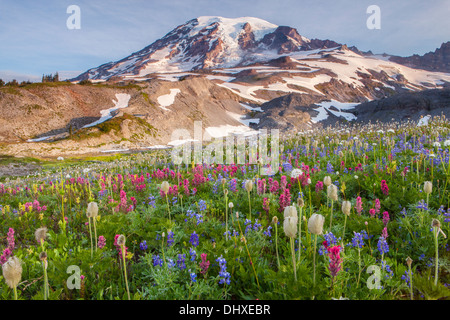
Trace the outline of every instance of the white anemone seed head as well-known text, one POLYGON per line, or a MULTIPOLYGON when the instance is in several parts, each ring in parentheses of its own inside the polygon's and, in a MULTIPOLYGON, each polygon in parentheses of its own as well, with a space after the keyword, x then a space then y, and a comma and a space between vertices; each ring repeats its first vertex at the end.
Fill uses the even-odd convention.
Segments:
POLYGON ((283 226, 285 234, 290 238, 295 238, 297 233, 298 225, 298 217, 296 216, 285 216, 283 226))
POLYGON ((350 214, 351 206, 351 202, 349 201, 343 201, 342 206, 342 211, 345 215, 349 216, 350 214))
POLYGON ((88 205, 86 213, 87 217, 91 217, 94 218, 98 216, 98 204, 95 202, 90 202, 88 205))
POLYGON ((125 236, 124 235, 120 235, 117 239, 117 244, 121 246, 125 246, 126 240, 125 236))
POLYGON ((246 192, 251 192, 253 188, 253 181, 251 180, 246 180, 245 185, 245 189, 248 191, 246 192))
POLYGON ((47 228, 45 227, 41 227, 43 228, 38 228, 35 232, 35 238, 38 243, 41 244, 41 241, 45 241, 45 240, 47 233, 47 228))
POLYGON ((22 262, 15 256, 13 256, 8 259, 2 266, 3 276, 7 284, 11 289, 16 288, 19 283, 21 279, 22 273, 22 262))
POLYGON ((284 218, 291 216, 289 217, 297 217, 297 210, 295 206, 286 206, 284 210, 284 218))
POLYGON ((432 192, 432 182, 430 181, 426 181, 424 184, 424 192, 427 194, 431 194, 432 192))
POLYGON ((327 189, 327 196, 330 200, 335 201, 339 200, 338 199, 338 190, 336 185, 332 184, 330 184, 327 189))
POLYGON ((170 187, 169 182, 165 181, 163 181, 161 185, 161 191, 162 191, 167 194, 169 190, 170 187))
POLYGON ((308 230, 313 234, 317 235, 321 235, 323 232, 323 226, 325 219, 321 214, 314 214, 309 218, 308 223, 308 230))

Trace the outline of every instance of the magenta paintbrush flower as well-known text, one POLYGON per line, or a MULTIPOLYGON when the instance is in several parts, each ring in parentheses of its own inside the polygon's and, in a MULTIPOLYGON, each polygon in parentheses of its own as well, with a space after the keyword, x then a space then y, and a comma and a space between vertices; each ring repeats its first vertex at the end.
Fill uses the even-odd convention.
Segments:
POLYGON ((329 257, 329 264, 328 268, 330 272, 332 278, 336 277, 338 273, 342 268, 341 264, 342 262, 341 258, 340 257, 340 252, 341 248, 338 244, 337 246, 329 247, 327 249, 329 257))

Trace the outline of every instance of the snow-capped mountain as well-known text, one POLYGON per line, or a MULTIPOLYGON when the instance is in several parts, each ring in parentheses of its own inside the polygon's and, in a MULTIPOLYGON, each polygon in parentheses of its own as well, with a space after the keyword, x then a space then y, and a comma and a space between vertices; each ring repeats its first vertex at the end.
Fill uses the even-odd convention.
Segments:
POLYGON ((64 86, 53 87, 43 86, 37 91, 32 87, 19 88, 20 94, 4 91, 5 98, 0 100, 0 141, 27 141, 8 149, 10 154, 25 153, 31 155, 52 152, 76 154, 96 150, 137 149, 182 143, 170 135, 175 129, 184 128, 191 132, 193 121, 202 121, 205 136, 216 138, 232 134, 256 134, 257 130, 274 128, 295 133, 338 123, 362 122, 393 119, 417 121, 422 116, 446 114, 450 118, 448 99, 450 76, 448 72, 448 43, 433 53, 401 59, 385 54, 375 54, 329 40, 309 39, 301 35, 294 28, 276 25, 260 19, 248 17, 231 19, 219 17, 199 17, 181 25, 147 47, 116 62, 111 62, 89 70, 77 77, 73 82, 90 79, 93 83, 106 81, 106 85, 89 85, 68 83, 64 86), (30 116, 24 117, 24 109, 30 116), (55 144, 45 146, 53 140, 55 144))
POLYGON ((105 80, 118 76, 145 76, 153 73, 176 72, 215 68, 225 68, 246 65, 279 57, 281 55, 301 51, 337 47, 341 44, 329 40, 309 39, 300 35, 296 29, 285 26, 278 26, 261 19, 250 17, 244 17, 231 19, 220 17, 202 16, 177 27, 162 38, 141 50, 127 57, 116 62, 110 62, 87 71, 72 80, 105 80))

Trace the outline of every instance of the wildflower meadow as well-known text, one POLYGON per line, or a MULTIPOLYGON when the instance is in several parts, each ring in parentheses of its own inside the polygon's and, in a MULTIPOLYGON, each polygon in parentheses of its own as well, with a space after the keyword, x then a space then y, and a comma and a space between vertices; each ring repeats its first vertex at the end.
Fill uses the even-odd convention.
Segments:
POLYGON ((427 125, 389 123, 318 130, 286 136, 280 140, 279 168, 272 168, 272 175, 262 175, 260 163, 229 164, 173 163, 169 149, 99 158, 94 161, 62 159, 31 176, 3 178, 0 185, 0 247, 2 271, 0 278, 0 299, 37 300, 241 300, 341 299, 358 300, 409 300, 448 299, 450 295, 450 257, 448 241, 450 217, 450 123, 444 118, 436 117, 427 125))

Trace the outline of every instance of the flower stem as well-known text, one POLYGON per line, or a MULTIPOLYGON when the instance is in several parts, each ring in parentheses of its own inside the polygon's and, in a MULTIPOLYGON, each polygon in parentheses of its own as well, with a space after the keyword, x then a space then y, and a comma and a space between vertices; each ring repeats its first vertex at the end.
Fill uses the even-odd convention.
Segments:
POLYGON ((128 300, 132 300, 130 298, 130 294, 128 285, 127 276, 126 264, 125 257, 125 248, 123 244, 122 246, 122 250, 123 266, 125 280, 127 292, 128 298, 128 300))
POLYGON ((439 228, 435 227, 434 227, 435 245, 435 286, 437 286, 438 278, 438 263, 439 265, 438 256, 438 242, 439 228))
POLYGON ((316 271, 316 254, 317 238, 317 233, 315 236, 314 246, 313 261, 314 270, 313 277, 313 287, 315 287, 316 271))
POLYGON ((298 233, 299 231, 298 248, 299 253, 298 256, 298 261, 300 264, 301 254, 302 247, 301 244, 301 234, 302 228, 301 230, 302 218, 302 207, 300 207, 299 210, 299 226, 298 233))
POLYGON ((97 238, 96 225, 96 221, 97 217, 93 217, 94 227, 94 233, 95 237, 94 235, 95 241, 95 251, 97 251, 97 245, 98 247, 97 238))
POLYGON ((169 220, 171 223, 171 215, 169 203, 167 193, 165 193, 166 200, 167 204, 167 208, 169 215, 169 220))
POLYGON ((47 261, 42 261, 43 268, 44 274, 44 300, 47 300, 49 295, 48 283, 48 279, 45 262, 47 261))
POLYGON ((360 277, 361 275, 361 250, 358 246, 358 263, 359 271, 358 275, 357 288, 359 288, 360 277))
POLYGON ((330 227, 329 232, 331 232, 332 223, 333 213, 333 208, 334 202, 335 201, 331 200, 331 207, 330 222, 330 227))
POLYGON ((412 276, 411 265, 409 265, 409 271, 410 287, 410 292, 411 300, 413 300, 413 291, 412 276))
POLYGON ((295 254, 294 243, 294 238, 290 238, 291 253, 292 257, 293 266, 294 272, 294 277, 295 281, 297 281, 296 268, 295 254))
POLYGON ((275 238, 276 252, 277 258, 278 268, 280 268, 280 264, 278 250, 278 243, 277 239, 278 239, 277 229, 277 225, 275 222, 275 238))
POLYGON ((347 215, 345 214, 344 214, 345 216, 344 221, 344 225, 342 239, 342 244, 343 246, 345 236, 346 224, 347 219, 347 215))
POLYGON ((91 221, 90 217, 88 217, 89 221, 88 223, 89 225, 90 236, 91 244, 91 260, 93 257, 93 246, 92 231, 91 224, 90 219, 91 221))
POLYGON ((251 220, 252 215, 251 208, 251 201, 250 192, 248 192, 249 209, 249 219, 251 220))

